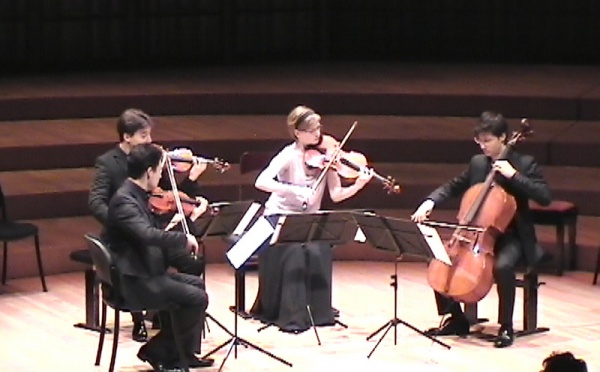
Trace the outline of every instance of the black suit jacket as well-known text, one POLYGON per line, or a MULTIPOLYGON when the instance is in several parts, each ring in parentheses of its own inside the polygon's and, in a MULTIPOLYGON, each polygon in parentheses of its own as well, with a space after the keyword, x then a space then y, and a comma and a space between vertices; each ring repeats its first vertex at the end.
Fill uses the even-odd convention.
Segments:
MULTIPOLYGON (((523 246, 525 260, 528 265, 533 265, 538 262, 543 253, 537 243, 531 212, 528 205, 528 199, 533 200, 542 205, 548 205, 551 201, 550 191, 535 160, 532 156, 520 154, 511 150, 506 158, 517 171, 513 178, 508 179, 497 173, 495 177, 495 182, 506 190, 506 192, 514 196, 517 204, 517 210, 512 223, 516 233, 523 246)), ((484 182, 487 175, 491 170, 492 159, 481 154, 473 157, 465 171, 437 189, 427 197, 437 204, 442 203, 450 197, 460 197, 473 185, 484 182)))
POLYGON ((184 233, 175 231, 167 232, 158 227, 148 207, 148 193, 130 180, 126 180, 110 201, 107 216, 105 238, 111 251, 114 253, 116 264, 123 275, 146 278, 165 274, 167 267, 165 260, 166 250, 186 248, 187 239, 184 233))
MULTIPOLYGON (((94 217, 104 226, 107 219, 108 205, 111 198, 128 177, 127 160, 127 156, 118 145, 97 158, 95 164, 96 174, 90 189, 88 200, 89 207, 94 217)), ((200 194, 200 186, 186 177, 178 186, 178 189, 193 197, 200 194)), ((168 178, 169 177, 163 176, 160 184, 161 188, 167 190, 171 189, 168 178)), ((171 216, 164 216, 161 221, 169 221, 171 216)))
POLYGON ((95 164, 95 177, 91 186, 88 201, 89 207, 94 217, 104 226, 107 221, 108 205, 111 198, 127 178, 128 171, 127 168, 127 156, 118 145, 97 158, 95 164))

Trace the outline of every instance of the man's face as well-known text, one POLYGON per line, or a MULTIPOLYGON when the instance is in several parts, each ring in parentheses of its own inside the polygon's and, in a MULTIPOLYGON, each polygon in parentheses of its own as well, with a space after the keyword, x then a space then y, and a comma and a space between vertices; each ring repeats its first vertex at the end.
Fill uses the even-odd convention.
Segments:
POLYGON ((156 169, 149 168, 148 171, 148 191, 151 191, 158 187, 159 181, 160 181, 164 165, 164 160, 161 160, 160 164, 156 167, 156 169))
POLYGON ((151 128, 147 127, 136 131, 131 137, 127 134, 124 135, 124 139, 128 144, 131 147, 141 144, 152 143, 151 132, 151 128))
POLYGON ((498 157, 502 151, 504 147, 504 141, 506 136, 503 134, 499 137, 496 136, 490 133, 482 133, 473 139, 479 146, 482 151, 485 155, 494 159, 498 157))

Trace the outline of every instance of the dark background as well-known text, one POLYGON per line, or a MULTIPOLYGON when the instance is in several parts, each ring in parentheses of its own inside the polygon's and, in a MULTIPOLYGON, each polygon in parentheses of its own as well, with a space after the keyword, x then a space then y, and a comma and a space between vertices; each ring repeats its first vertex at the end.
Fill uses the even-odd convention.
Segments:
POLYGON ((5 73, 24 73, 51 71, 112 70, 210 65, 257 64, 306 61, 340 61, 355 60, 450 63, 454 62, 511 63, 595 64, 600 62, 600 1, 594 0, 234 0, 0 0, 0 69, 5 73))

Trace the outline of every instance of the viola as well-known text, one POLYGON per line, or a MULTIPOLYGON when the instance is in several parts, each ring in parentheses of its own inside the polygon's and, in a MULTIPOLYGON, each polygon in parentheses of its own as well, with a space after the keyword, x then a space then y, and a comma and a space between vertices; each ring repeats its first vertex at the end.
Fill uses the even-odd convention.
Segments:
MULTIPOLYGON (((451 266, 437 259, 432 259, 428 268, 428 282, 435 291, 464 303, 475 303, 487 295, 493 284, 493 251, 497 236, 505 231, 513 218, 517 208, 515 198, 499 186, 494 183, 495 170, 491 169, 484 182, 471 186, 465 193, 462 198, 458 214, 459 226, 448 241, 444 245, 452 263, 451 266)), ((505 158, 510 148, 532 132, 526 119, 522 119, 520 130, 512 134, 511 138, 500 155, 499 160, 505 158)))
MULTIPOLYGON (((163 190, 159 187, 158 187, 152 191, 149 200, 149 207, 154 214, 161 215, 169 213, 177 212, 177 206, 174 192, 170 190, 163 190)), ((197 206, 201 205, 202 202, 190 197, 180 190, 178 194, 183 210, 185 216, 189 216, 197 206)))
POLYGON ((188 172, 195 163, 202 163, 211 164, 215 169, 222 173, 230 169, 230 165, 229 163, 218 158, 209 159, 204 157, 194 155, 190 149, 182 148, 178 148, 168 152, 167 153, 171 160, 173 168, 176 172, 188 172))
MULTIPOLYGON (((362 171, 368 169, 368 162, 366 156, 360 152, 352 151, 347 152, 340 149, 340 141, 329 135, 323 134, 318 144, 309 146, 305 149, 304 156, 304 162, 309 170, 323 170, 327 168, 329 163, 330 168, 338 173, 339 176, 347 180, 353 181, 357 179, 362 171)), ((384 177, 373 170, 373 176, 377 179, 382 182, 384 188, 388 194, 401 192, 400 187, 391 176, 384 177)))

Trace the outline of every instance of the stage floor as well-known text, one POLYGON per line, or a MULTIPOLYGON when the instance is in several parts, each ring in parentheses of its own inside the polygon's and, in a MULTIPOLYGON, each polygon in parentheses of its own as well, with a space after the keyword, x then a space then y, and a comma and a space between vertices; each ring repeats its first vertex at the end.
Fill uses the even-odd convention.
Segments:
MULTIPOLYGON (((294 371, 342 370, 347 371, 391 371, 400 369, 426 371, 470 371, 484 368, 488 371, 540 371, 542 360, 553 351, 570 351, 587 362, 589 371, 599 370, 600 356, 597 352, 600 348, 600 286, 591 286, 591 273, 568 272, 562 277, 543 275, 539 278, 548 284, 540 288, 538 325, 552 328, 549 332, 518 339, 511 348, 495 350, 489 343, 473 338, 446 337, 441 340, 452 346, 449 351, 402 325, 398 326, 398 342, 394 345, 393 328, 371 357, 367 357, 379 337, 366 341, 366 337, 393 317, 393 292, 389 282, 395 266, 391 262, 334 262, 333 305, 341 311, 340 320, 348 325, 348 330, 339 326, 317 328, 323 345, 318 347, 314 332, 310 331, 297 335, 283 333, 273 328, 258 333, 259 321, 239 320, 239 336, 292 363, 294 371)), ((101 367, 93 367, 98 335, 93 332, 73 327, 73 323, 84 321, 84 285, 82 272, 48 276, 49 293, 40 292, 39 278, 15 279, 0 288, 0 348, 2 352, 0 371, 105 371, 108 367, 110 346, 106 345, 101 367)), ((439 323, 432 293, 426 281, 426 267, 424 263, 399 263, 399 318, 422 330, 439 323)), ((212 264, 207 266, 207 284, 210 300, 209 313, 233 331, 233 314, 227 309, 233 303, 234 283, 232 269, 224 264, 212 264)), ((256 351, 239 347, 237 359, 231 355, 225 364, 226 371, 287 371, 292 369, 256 351)), ((131 323, 129 315, 123 315, 122 330, 117 360, 117 371, 148 371, 151 367, 136 358, 137 349, 142 345, 130 339, 131 323)), ((496 332, 497 297, 494 289, 479 305, 479 314, 493 321, 484 325, 487 331, 496 332)), ((203 343, 203 351, 208 351, 227 340, 229 335, 209 320, 210 331, 203 343)), ((246 308, 251 307, 257 288, 256 273, 248 273, 246 308)), ((521 328, 522 294, 518 288, 515 312, 515 328, 521 328)), ((215 354, 215 366, 201 370, 216 371, 227 352, 225 348, 215 354)), ((107 343, 113 342, 109 335, 107 343)))

